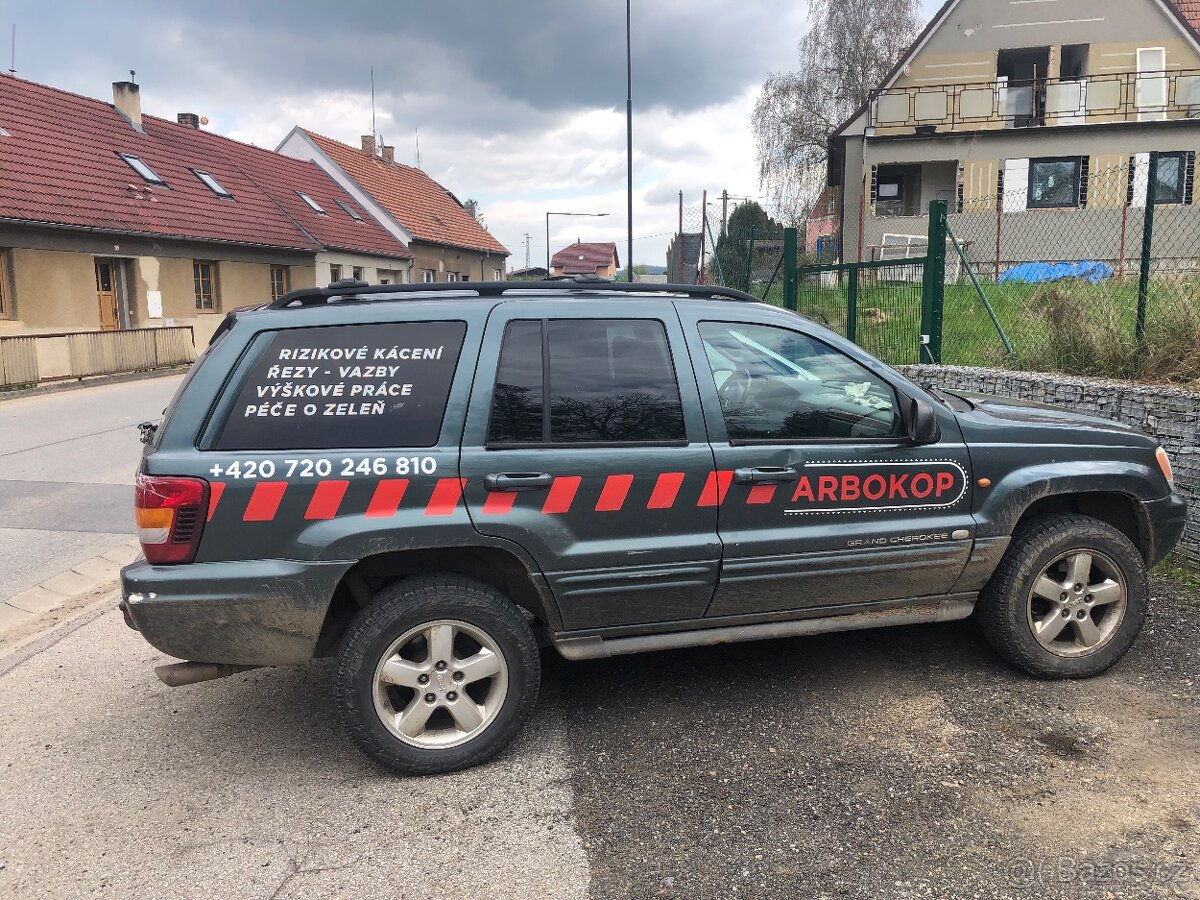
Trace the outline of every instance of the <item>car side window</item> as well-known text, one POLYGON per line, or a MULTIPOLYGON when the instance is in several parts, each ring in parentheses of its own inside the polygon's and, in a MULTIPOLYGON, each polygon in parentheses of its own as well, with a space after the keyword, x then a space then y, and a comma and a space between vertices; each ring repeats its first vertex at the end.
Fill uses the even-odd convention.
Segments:
POLYGON ((699 327, 730 441, 875 439, 899 437, 902 432, 895 391, 889 384, 840 351, 812 337, 780 327, 741 323, 703 322, 699 327))
POLYGON ((687 441, 679 390, 663 324, 655 320, 590 319, 512 320, 505 329, 489 421, 488 446, 512 444, 680 443, 687 441))

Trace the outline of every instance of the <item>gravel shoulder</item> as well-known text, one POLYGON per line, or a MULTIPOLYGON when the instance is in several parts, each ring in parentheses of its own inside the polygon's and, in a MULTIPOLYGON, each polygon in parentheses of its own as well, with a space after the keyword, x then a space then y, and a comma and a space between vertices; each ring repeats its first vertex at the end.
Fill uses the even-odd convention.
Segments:
POLYGON ((1178 582, 1157 579, 1148 626, 1128 659, 1098 679, 1076 682, 1037 682, 1010 669, 989 650, 970 622, 701 649, 550 667, 546 678, 560 683, 567 723, 576 819, 589 857, 595 898, 672 897, 1199 897, 1200 883, 1200 606, 1178 582))

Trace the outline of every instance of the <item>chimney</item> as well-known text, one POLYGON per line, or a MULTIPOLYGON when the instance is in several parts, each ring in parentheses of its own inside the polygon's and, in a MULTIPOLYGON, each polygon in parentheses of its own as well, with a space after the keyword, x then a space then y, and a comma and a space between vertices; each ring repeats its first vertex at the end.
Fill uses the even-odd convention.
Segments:
POLYGON ((361 146, 364 153, 370 156, 374 156, 375 150, 375 140, 374 135, 361 135, 361 146))
POLYGON ((140 93, 139 85, 131 81, 112 82, 115 110, 137 131, 142 132, 140 93))
POLYGON ((177 113, 177 124, 199 129, 200 123, 198 114, 186 112, 177 113))
POLYGON ((391 145, 384 145, 382 148, 382 155, 384 160, 388 162, 394 162, 395 147, 391 145))

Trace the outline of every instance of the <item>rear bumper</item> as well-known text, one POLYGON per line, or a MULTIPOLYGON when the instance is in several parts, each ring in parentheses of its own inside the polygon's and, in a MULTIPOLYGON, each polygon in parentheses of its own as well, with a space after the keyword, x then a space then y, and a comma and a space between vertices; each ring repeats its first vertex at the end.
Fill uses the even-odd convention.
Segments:
POLYGON ((283 665, 300 663, 311 659, 332 595, 350 562, 315 563, 286 560, 260 560, 164 566, 151 566, 142 559, 122 569, 122 608, 127 623, 162 653, 184 660, 251 665, 283 665))
POLYGON ((1168 497, 1158 500, 1144 502, 1149 528, 1149 538, 1147 550, 1147 564, 1152 567, 1163 560, 1174 548, 1180 539, 1185 529, 1187 521, 1188 505, 1186 499, 1174 492, 1168 497))

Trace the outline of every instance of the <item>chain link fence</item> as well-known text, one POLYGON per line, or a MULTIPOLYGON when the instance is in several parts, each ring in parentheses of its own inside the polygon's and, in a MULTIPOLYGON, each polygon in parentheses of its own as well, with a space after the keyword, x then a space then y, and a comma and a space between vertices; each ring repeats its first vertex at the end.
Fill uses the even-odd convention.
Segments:
MULTIPOLYGON (((998 173, 999 192, 962 198, 950 207, 949 228, 954 240, 948 257, 941 361, 948 364, 977 365, 1180 384, 1200 383, 1200 209, 1192 204, 1193 153, 1143 154, 1098 170, 1087 171, 1087 160, 1034 161, 1033 168, 998 173)), ((864 243, 872 258, 891 244, 925 232, 926 217, 868 217, 864 243)))

